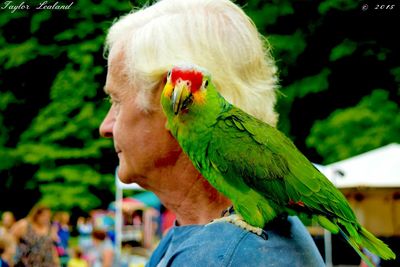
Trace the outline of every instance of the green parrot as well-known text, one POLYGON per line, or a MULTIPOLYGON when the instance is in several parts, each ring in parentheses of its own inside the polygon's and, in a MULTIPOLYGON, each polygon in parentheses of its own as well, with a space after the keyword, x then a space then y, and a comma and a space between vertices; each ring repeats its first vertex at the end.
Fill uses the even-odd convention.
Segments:
POLYGON ((226 219, 259 235, 264 225, 283 213, 311 219, 334 234, 341 233, 348 242, 369 265, 374 266, 361 251, 362 247, 384 259, 395 259, 395 254, 389 247, 359 224, 345 197, 295 146, 286 136, 275 128, 248 114, 228 102, 218 93, 209 73, 203 68, 193 65, 174 66, 168 73, 161 97, 161 104, 167 119, 167 127, 198 170, 209 182, 214 187, 231 200, 235 211, 239 217, 235 219, 226 219))

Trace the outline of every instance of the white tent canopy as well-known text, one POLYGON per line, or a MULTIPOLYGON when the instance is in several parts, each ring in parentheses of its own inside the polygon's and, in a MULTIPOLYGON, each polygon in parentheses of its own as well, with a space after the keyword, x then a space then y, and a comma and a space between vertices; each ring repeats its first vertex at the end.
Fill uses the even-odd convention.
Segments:
MULTIPOLYGON (((347 159, 324 166, 316 164, 315 165, 319 170, 327 176, 335 186, 342 189, 359 188, 400 188, 400 144, 390 144, 347 159)), ((332 261, 332 253, 331 234, 325 229, 324 236, 326 266, 333 266, 332 261)))
POLYGON ((400 144, 394 144, 394 143, 347 159, 324 166, 316 166, 339 188, 368 187, 380 188, 395 187, 400 187, 400 144))

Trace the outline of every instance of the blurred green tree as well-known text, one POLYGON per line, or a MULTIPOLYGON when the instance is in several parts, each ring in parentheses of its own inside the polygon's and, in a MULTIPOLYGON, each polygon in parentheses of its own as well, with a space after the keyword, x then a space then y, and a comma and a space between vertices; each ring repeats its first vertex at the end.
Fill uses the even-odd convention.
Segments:
POLYGON ((376 9, 373 4, 367 1, 326 0, 322 1, 272 1, 250 0, 239 2, 253 19, 261 32, 267 36, 280 71, 281 96, 277 108, 280 115, 280 122, 278 127, 292 138, 297 146, 312 160, 319 163, 339 160, 394 142, 400 142, 396 136, 398 128, 394 113, 392 121, 380 114, 385 111, 394 110, 400 101, 400 54, 398 49, 400 45, 395 22, 398 17, 399 9, 376 9), (339 119, 336 109, 350 120, 363 117, 365 127, 363 133, 357 134, 356 130, 349 127, 333 131, 333 122, 339 119), (370 99, 380 100, 376 107, 357 104, 362 98, 364 102, 370 99), (373 116, 365 116, 367 107, 377 114, 373 116), (385 98, 380 90, 368 97, 378 87, 386 92, 385 98), (334 137, 339 131, 343 131, 344 139, 334 137), (381 138, 377 138, 373 135, 376 131, 381 133, 381 138), (368 2, 368 10, 362 7, 368 2))
POLYGON ((389 100, 389 95, 386 90, 378 89, 373 91, 371 95, 364 97, 356 106, 344 109, 339 109, 335 111, 325 120, 315 122, 307 139, 307 144, 317 148, 317 150, 324 159, 324 163, 330 163, 356 155, 379 147, 383 144, 396 143, 400 143, 400 108, 398 104, 389 100))
MULTIPOLYGON (((108 107, 101 89, 104 83, 106 63, 102 56, 105 33, 115 18, 131 10, 132 6, 129 1, 94 1, 82 0, 74 2, 70 10, 17 10, 13 12, 3 9, 0 14, 1 35, 0 40, 1 85, 0 94, 0 128, 5 129, 0 132, 0 153, 2 160, 0 164, 2 205, 4 209, 14 205, 14 209, 23 213, 33 204, 17 207, 16 200, 22 197, 28 203, 33 203, 39 199, 53 208, 70 210, 73 206, 85 211, 105 205, 111 202, 114 182, 113 170, 116 164, 115 158, 111 157, 112 144, 110 140, 99 138, 98 127, 108 107)), ((39 1, 31 1, 27 3, 33 8, 39 1)))

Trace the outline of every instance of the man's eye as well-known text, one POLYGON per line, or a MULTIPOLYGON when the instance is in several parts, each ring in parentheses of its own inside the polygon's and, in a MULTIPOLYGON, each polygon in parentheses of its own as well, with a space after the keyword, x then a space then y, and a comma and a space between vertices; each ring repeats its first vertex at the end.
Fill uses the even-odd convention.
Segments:
POLYGON ((108 96, 104 98, 104 101, 109 102, 111 104, 115 103, 114 102, 113 98, 110 96, 108 96))
POLYGON ((118 99, 117 101, 116 99, 109 96, 104 100, 108 101, 111 105, 115 105, 114 106, 119 104, 120 103, 118 99))

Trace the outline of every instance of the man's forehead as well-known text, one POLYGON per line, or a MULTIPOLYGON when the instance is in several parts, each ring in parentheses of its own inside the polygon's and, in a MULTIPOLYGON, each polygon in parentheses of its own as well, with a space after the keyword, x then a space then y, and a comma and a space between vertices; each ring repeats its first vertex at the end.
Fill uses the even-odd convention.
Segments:
POLYGON ((114 72, 117 71, 123 70, 124 68, 125 56, 123 52, 124 51, 119 50, 115 52, 112 52, 116 49, 112 49, 110 53, 108 59, 108 70, 110 73, 110 70, 114 72))
POLYGON ((115 88, 114 84, 117 83, 123 83, 128 82, 128 76, 126 75, 124 61, 124 53, 120 50, 115 52, 115 49, 112 49, 109 54, 108 61, 107 70, 107 74, 106 83, 103 89, 106 94, 111 94, 115 93, 115 88))
POLYGON ((124 58, 125 58, 124 46, 123 46, 122 42, 116 42, 110 49, 108 55, 108 64, 120 64, 122 63, 124 58))

